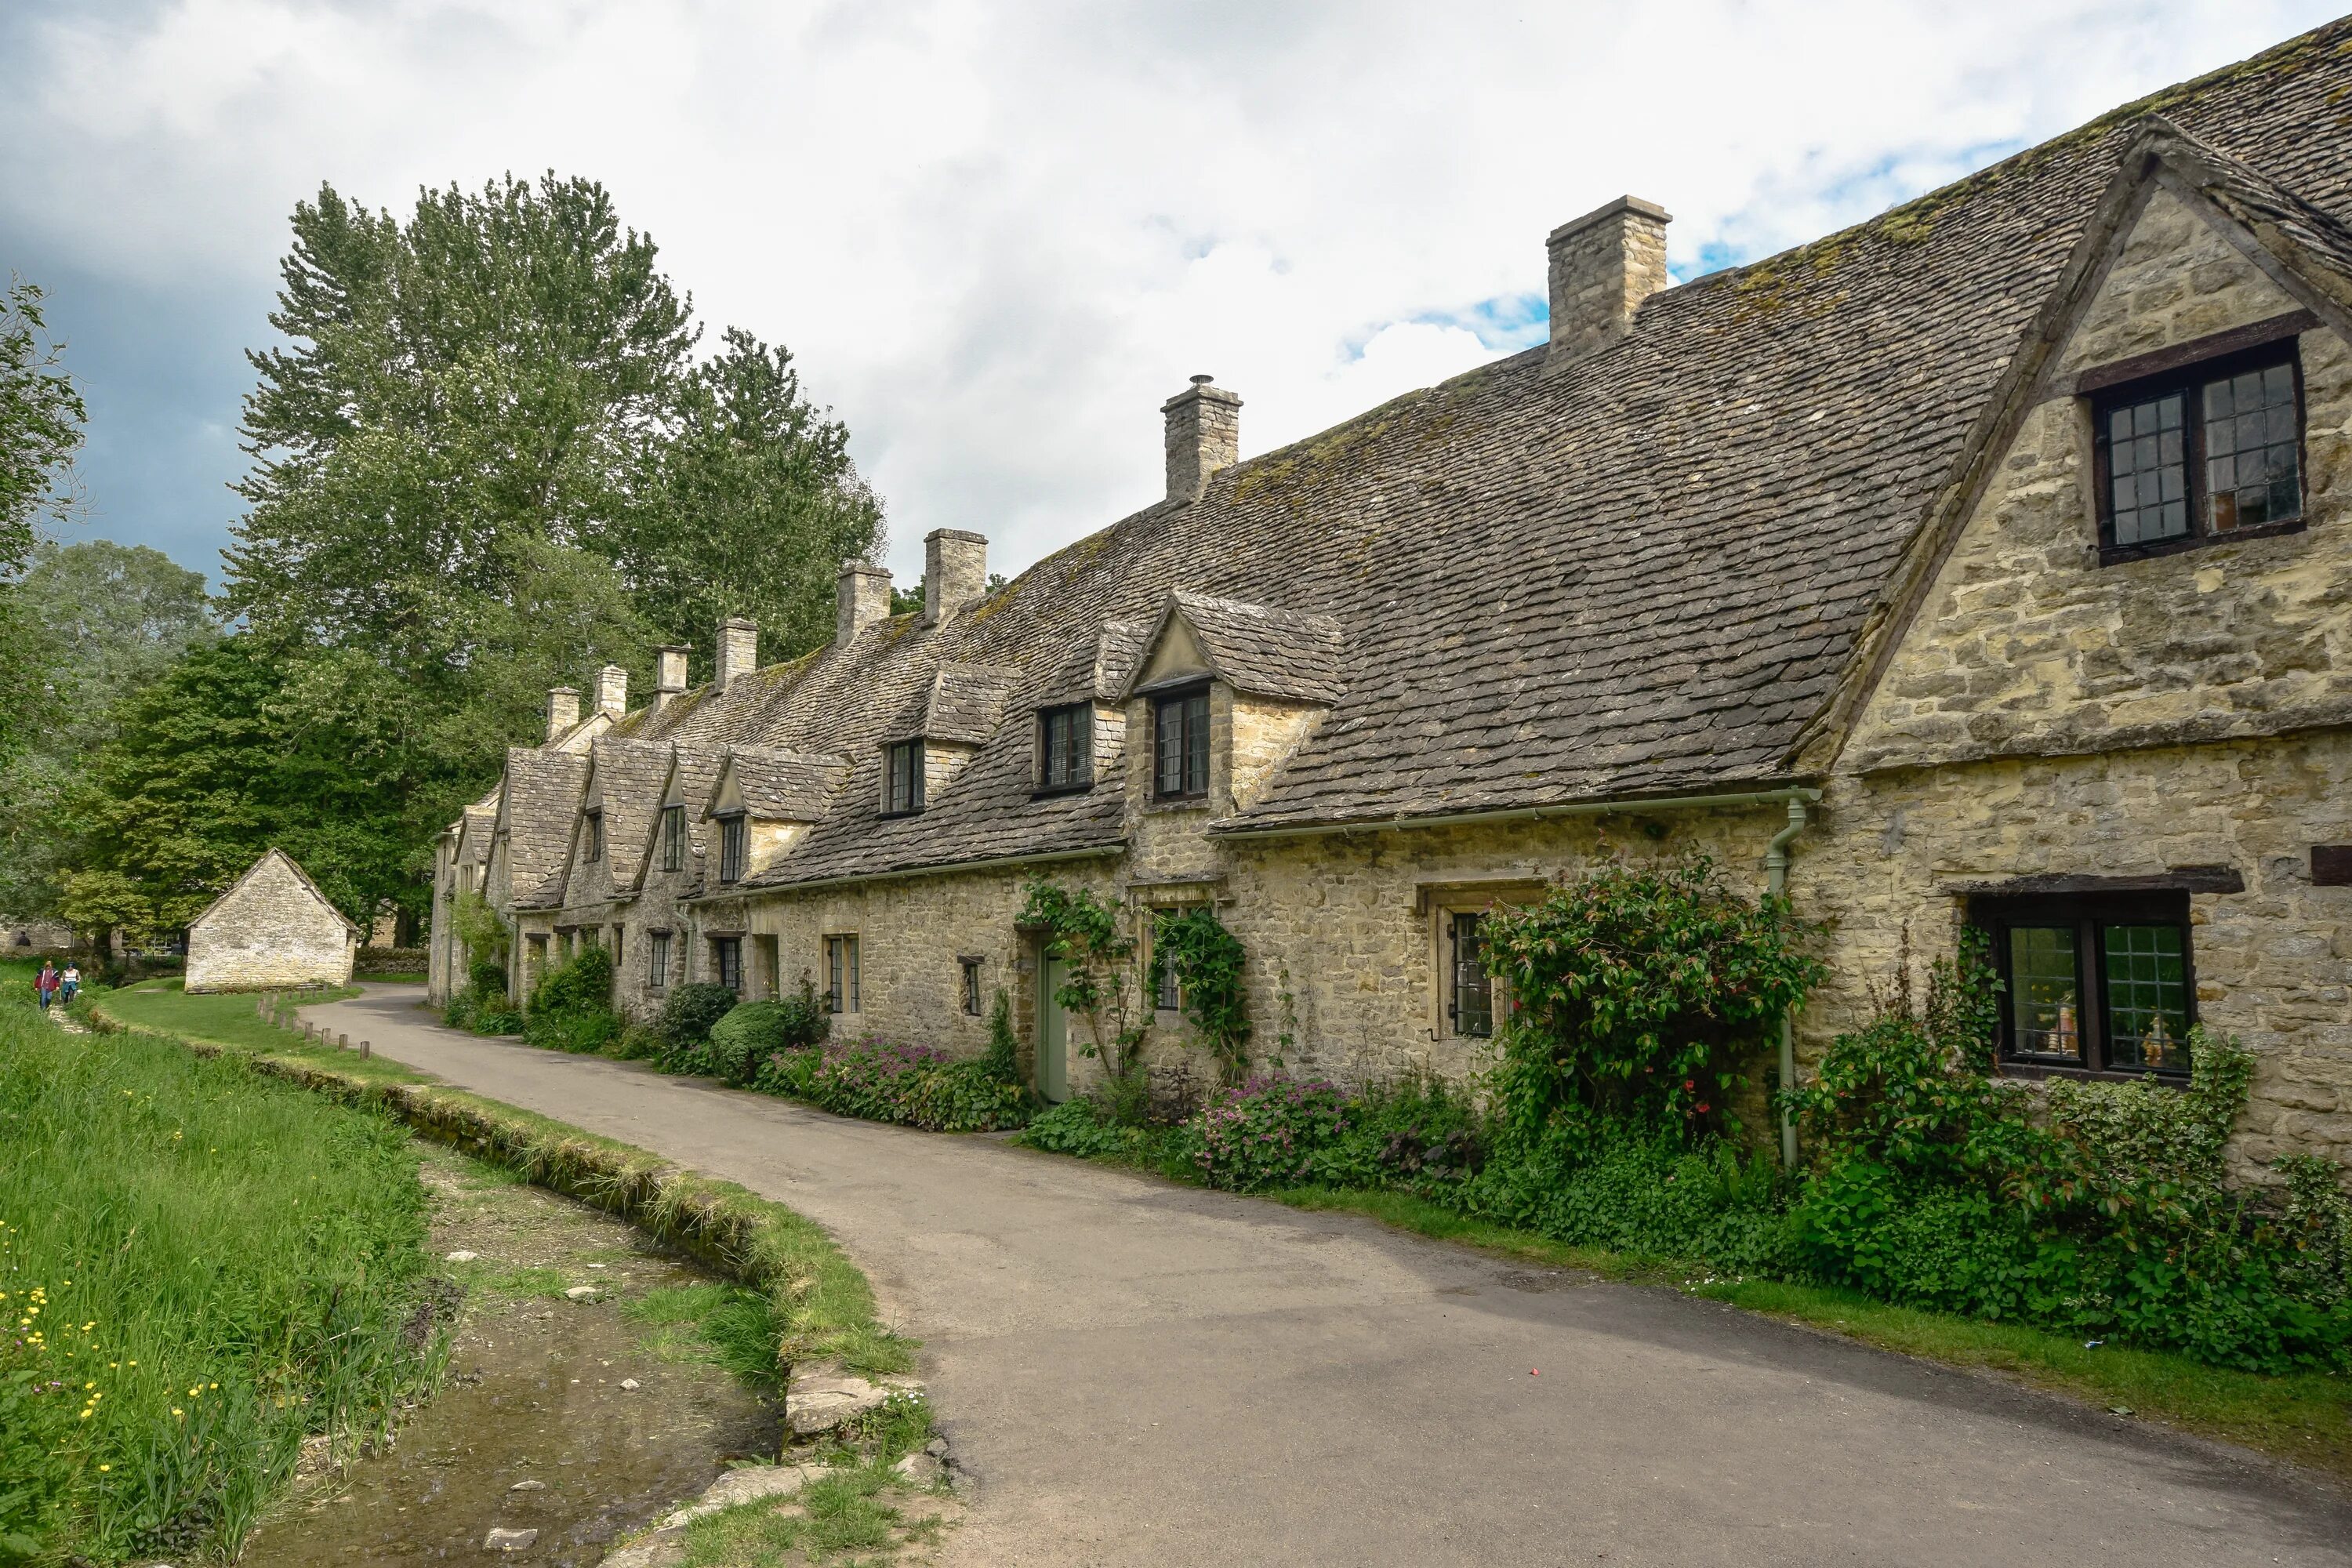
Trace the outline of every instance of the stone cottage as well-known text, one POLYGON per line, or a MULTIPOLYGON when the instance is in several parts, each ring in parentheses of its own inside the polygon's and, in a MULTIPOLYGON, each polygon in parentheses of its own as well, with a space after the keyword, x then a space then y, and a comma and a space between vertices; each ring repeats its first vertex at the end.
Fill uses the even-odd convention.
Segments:
POLYGON ((273 847, 189 925, 184 984, 188 993, 342 986, 350 983, 356 952, 363 932, 329 900, 292 858, 273 847))
MULTIPOLYGON (((2004 1071, 2185 1080, 2193 1025, 2234 1034, 2260 1058, 2241 1155, 2352 1149, 2352 24, 2340 23, 2116 113, 1860 226, 1760 263, 1669 286, 1662 207, 1624 197, 1549 235, 1548 342, 1283 449, 1237 462, 1239 398, 1202 377, 1165 404, 1165 497, 988 592, 984 539, 955 530, 929 536, 923 609, 893 616, 885 571, 845 566, 830 644, 761 668, 749 625, 721 626, 712 681, 688 689, 683 650, 663 650, 653 702, 631 711, 617 669, 604 674, 593 714, 559 690, 541 744, 510 752, 503 783, 442 840, 435 983, 463 977, 446 912, 459 890, 479 889, 513 926, 518 985, 590 942, 616 955, 618 1005, 642 1016, 688 979, 766 996, 809 980, 848 1029, 979 1050, 990 998, 1009 994, 1035 1082, 1056 1097, 1083 1081, 1035 936, 1018 922, 1026 884, 1045 878, 1118 900, 1146 945, 1160 912, 1211 903, 1245 947, 1257 1039, 1286 1037, 1291 1069, 1349 1079, 1476 1066, 1497 1005, 1477 964, 1482 915, 1608 857, 1710 855, 1727 875, 1826 922, 1832 979, 1802 1010, 1776 1071, 1791 1071, 1968 922, 1985 930, 2007 980, 2004 1071)), ((1147 1051, 1187 1048, 1175 997, 1157 996, 1147 1051)))

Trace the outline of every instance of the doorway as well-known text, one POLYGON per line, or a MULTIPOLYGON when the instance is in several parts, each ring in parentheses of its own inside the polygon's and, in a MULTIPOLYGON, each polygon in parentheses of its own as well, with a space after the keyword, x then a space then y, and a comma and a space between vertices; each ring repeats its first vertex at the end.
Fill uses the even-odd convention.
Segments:
POLYGON ((1067 980, 1067 961, 1042 956, 1039 965, 1039 991, 1036 1065, 1037 1089, 1041 1096, 1051 1103, 1063 1103, 1069 1099, 1068 1069, 1067 1016, 1056 994, 1067 980))

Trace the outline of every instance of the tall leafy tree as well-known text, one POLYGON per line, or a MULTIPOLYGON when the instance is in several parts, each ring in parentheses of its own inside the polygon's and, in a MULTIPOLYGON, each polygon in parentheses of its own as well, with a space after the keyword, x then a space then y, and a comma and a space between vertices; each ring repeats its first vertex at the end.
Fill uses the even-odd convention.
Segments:
POLYGON ((64 871, 79 859, 79 826, 89 818, 89 759, 114 736, 121 702, 163 676, 189 648, 209 641, 217 634, 203 577, 149 548, 94 539, 68 545, 45 541, 36 545, 19 588, 27 676, 15 700, 26 717, 21 746, 0 772, 0 907, 19 918, 43 918, 55 913, 64 871))
MULTIPOLYGON (((48 332, 37 286, 15 278, 0 294, 0 683, 20 692, 31 649, 21 613, 23 595, 15 583, 30 560, 43 516, 63 520, 73 502, 71 459, 81 445, 87 409, 62 362, 62 347, 48 332)), ((19 702, 0 703, 0 751, 11 746, 21 731, 25 706, 19 702)))
POLYGON ((618 555, 642 607, 669 640, 699 647, 719 618, 742 615, 757 620, 770 647, 793 652, 817 645, 832 634, 835 574, 842 561, 870 555, 883 539, 883 510, 849 458, 847 427, 804 397, 788 350, 730 328, 722 353, 696 367, 680 386, 668 429, 618 555))

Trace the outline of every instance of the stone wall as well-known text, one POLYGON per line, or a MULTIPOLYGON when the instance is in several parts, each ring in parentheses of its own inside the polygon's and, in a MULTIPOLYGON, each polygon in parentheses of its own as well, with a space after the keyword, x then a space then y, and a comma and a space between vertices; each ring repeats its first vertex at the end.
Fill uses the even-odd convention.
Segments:
POLYGON ((2190 942, 2200 1021, 2251 1048, 2257 1060, 2252 1108, 2232 1152, 2242 1165, 2298 1150, 2352 1159, 2352 889, 2312 884, 2310 846, 2351 839, 2340 783, 2352 768, 2352 735, 2339 731, 2281 740, 2223 742, 2105 756, 2013 759, 1834 780, 1816 829, 1797 840, 1790 886, 1802 913, 1832 923, 1825 951, 1832 975, 1800 1017, 1804 1057, 1868 1016, 1873 994, 1895 994, 1906 982, 1899 958, 1907 947, 1911 994, 1921 994, 1927 961, 1953 950, 1964 910, 1960 889, 2047 873, 2145 878, 2184 867, 2228 867, 2243 878, 2244 892, 2192 894, 2190 942))
POLYGON ((358 939, 350 926, 283 858, 272 852, 198 919, 190 930, 184 988, 191 993, 341 985, 349 984, 358 939))

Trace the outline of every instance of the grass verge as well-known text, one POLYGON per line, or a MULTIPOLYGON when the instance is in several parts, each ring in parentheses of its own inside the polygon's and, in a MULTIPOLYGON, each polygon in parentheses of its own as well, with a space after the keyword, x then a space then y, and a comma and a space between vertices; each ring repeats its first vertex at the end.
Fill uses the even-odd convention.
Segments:
POLYGON ((915 1345, 879 1324, 866 1278, 819 1226, 734 1184, 713 1181, 642 1151, 496 1101, 432 1084, 397 1063, 318 1046, 255 1016, 251 997, 242 998, 243 1015, 218 1013, 204 1005, 223 1000, 144 985, 93 999, 88 1012, 96 1026, 159 1035, 200 1052, 229 1053, 258 1073, 294 1082, 346 1103, 383 1109, 424 1134, 549 1189, 613 1213, 698 1256, 769 1302, 778 1366, 825 1356, 869 1375, 907 1371, 915 1345))
POLYGON ((305 1436, 362 1436, 383 1430, 399 1401, 432 1382, 440 1342, 425 1279, 426 1200, 402 1127, 146 1037, 126 1038, 103 1050, 52 1026, 28 1003, 0 1004, 0 1563, 231 1552, 295 1468, 305 1436))

